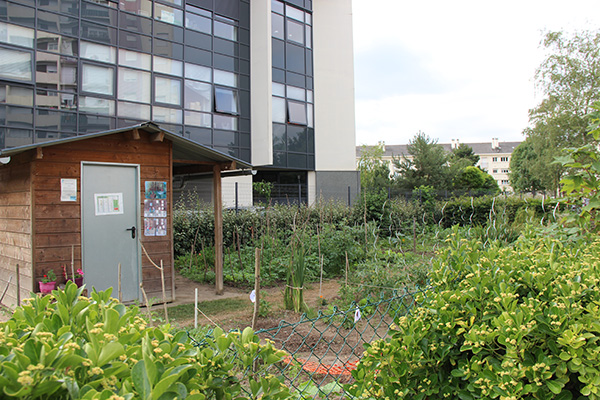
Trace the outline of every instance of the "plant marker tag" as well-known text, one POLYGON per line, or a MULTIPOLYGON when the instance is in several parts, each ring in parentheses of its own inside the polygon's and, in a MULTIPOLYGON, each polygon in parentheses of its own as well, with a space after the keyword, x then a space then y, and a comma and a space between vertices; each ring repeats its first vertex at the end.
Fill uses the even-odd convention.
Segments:
POLYGON ((255 303, 256 299, 256 294, 255 290, 252 290, 252 291, 249 296, 250 299, 252 303, 255 303))
POLYGON ((359 308, 357 307, 355 311, 354 318, 354 322, 357 323, 361 318, 361 312, 359 308))

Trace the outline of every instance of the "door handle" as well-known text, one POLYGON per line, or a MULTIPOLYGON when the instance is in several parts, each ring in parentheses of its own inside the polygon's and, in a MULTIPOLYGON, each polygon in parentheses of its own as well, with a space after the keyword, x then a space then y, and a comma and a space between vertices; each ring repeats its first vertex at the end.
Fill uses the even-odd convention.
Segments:
POLYGON ((126 231, 131 231, 131 235, 132 239, 135 239, 136 237, 136 228, 137 227, 133 226, 130 228, 126 229, 126 231))

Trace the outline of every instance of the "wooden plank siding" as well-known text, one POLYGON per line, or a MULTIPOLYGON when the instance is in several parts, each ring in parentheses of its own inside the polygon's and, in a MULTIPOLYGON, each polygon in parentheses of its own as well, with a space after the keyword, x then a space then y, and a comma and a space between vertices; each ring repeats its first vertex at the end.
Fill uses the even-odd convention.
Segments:
MULTIPOLYGON (((81 162, 140 164, 140 215, 139 228, 141 242, 153 260, 158 263, 162 259, 165 266, 166 289, 168 302, 173 298, 172 288, 173 264, 172 239, 172 213, 168 213, 167 237, 144 237, 143 204, 146 181, 167 181, 167 199, 170 211, 172 202, 171 169, 171 141, 151 142, 149 134, 140 130, 140 140, 133 139, 130 132, 125 132, 42 148, 42 158, 32 162, 33 237, 33 262, 35 266, 34 280, 39 280, 49 269, 53 269, 59 278, 59 283, 63 283, 62 264, 70 271, 72 247, 74 251, 74 269, 81 268, 81 162), (77 202, 64 202, 60 201, 61 189, 60 179, 77 179, 77 202)), ((155 271, 159 271, 146 261, 146 257, 142 251, 139 256, 142 261, 142 280, 146 291, 153 294, 161 292, 160 272, 157 280, 155 271)), ((117 288, 113 288, 113 296, 116 297, 117 288)))
POLYGON ((19 294, 21 299, 30 297, 30 292, 34 289, 32 275, 32 245, 31 234, 32 230, 31 211, 31 179, 30 156, 22 154, 11 158, 10 164, 0 164, 0 294, 7 288, 5 296, 2 300, 2 304, 12 308, 17 305, 17 264, 19 268, 20 288, 19 294))

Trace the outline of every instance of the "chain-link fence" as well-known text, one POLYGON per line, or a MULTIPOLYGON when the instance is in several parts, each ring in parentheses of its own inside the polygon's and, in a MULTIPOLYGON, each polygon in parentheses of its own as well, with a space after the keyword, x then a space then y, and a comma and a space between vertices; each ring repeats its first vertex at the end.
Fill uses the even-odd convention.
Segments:
MULTIPOLYGON (((352 397, 344 391, 344 384, 352 382, 351 371, 355 369, 363 353, 363 345, 386 337, 396 318, 406 314, 417 304, 416 295, 419 291, 425 294, 432 288, 423 288, 411 293, 406 290, 394 291, 391 296, 375 298, 369 297, 359 305, 354 302, 346 311, 334 308, 332 312, 324 314, 320 312, 314 319, 303 314, 298 322, 289 323, 282 320, 277 327, 255 331, 261 339, 273 341, 275 346, 288 354, 284 360, 269 370, 253 371, 248 370, 244 374, 272 374, 280 377, 298 399, 347 399, 352 397)), ((197 346, 203 346, 204 341, 200 338, 195 339, 197 346)), ((234 353, 231 357, 239 357, 234 353)))

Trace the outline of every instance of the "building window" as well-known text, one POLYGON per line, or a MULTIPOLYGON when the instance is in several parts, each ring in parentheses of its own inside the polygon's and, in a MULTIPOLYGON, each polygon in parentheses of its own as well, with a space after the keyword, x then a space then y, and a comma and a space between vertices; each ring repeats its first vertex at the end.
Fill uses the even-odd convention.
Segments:
POLYGON ((13 79, 25 81, 31 81, 33 77, 32 64, 32 52, 22 51, 0 48, 0 77, 8 79, 13 79))
POLYGON ((141 104, 124 102, 118 102, 118 116, 120 117, 137 119, 146 121, 150 120, 150 106, 141 104))
POLYGON ((233 41, 237 40, 237 27, 233 25, 235 21, 226 18, 218 17, 221 19, 228 22, 228 23, 223 22, 214 20, 214 36, 233 41))
POLYGON ((118 98, 121 100, 128 100, 146 103, 150 103, 151 76, 149 72, 142 71, 125 68, 119 68, 118 75, 118 98))
POLYGON ((207 113, 203 113, 190 111, 185 111, 185 124, 190 125, 209 128, 212 126, 212 115, 207 113))
POLYGON ((493 169, 493 171, 492 171, 494 174, 497 173, 497 169, 493 169))
POLYGON ((298 125, 302 125, 306 126, 308 122, 307 119, 307 114, 306 105, 307 104, 288 100, 288 122, 292 124, 298 125))
POLYGON ((185 77, 191 79, 207 82, 212 82, 212 71, 210 68, 203 66, 187 63, 185 65, 185 77))
POLYGON ((119 65, 125 66, 147 70, 151 70, 151 56, 148 54, 141 53, 124 49, 119 49, 119 65))
POLYGON ((34 43, 34 30, 27 28, 5 23, 0 23, 0 41, 6 43, 32 48, 34 43))
POLYGON ((82 64, 82 91, 107 95, 114 95, 114 68, 110 67, 105 67, 97 65, 87 64, 82 64))
POLYGON ((214 83, 220 85, 232 87, 237 87, 237 75, 231 72, 219 70, 215 69, 213 73, 214 75, 214 83))
POLYGON ((153 71, 169 75, 182 76, 183 74, 183 62, 179 61, 156 56, 153 58, 154 62, 153 71))
POLYGON ((215 111, 221 113, 236 115, 238 114, 238 95, 237 91, 230 89, 225 88, 215 87, 215 111))
POLYGON ((155 3, 154 12, 154 17, 155 19, 163 22, 172 24, 180 26, 183 26, 183 11, 181 10, 170 7, 157 3, 155 3))
POLYGON ((110 115, 115 115, 115 101, 111 100, 86 96, 79 97, 79 110, 85 112, 97 114, 110 115))
POLYGON ((114 47, 93 43, 81 41, 80 46, 80 56, 86 59, 110 63, 116 63, 116 50, 114 47))
POLYGON ((501 183, 503 185, 509 185, 509 180, 502 180, 501 183))
POLYGON ((153 109, 153 120, 157 122, 171 123, 176 124, 182 124, 182 114, 181 110, 177 109, 162 107, 158 107, 154 106, 153 109))
POLYGON ((273 122, 280 123, 286 123, 286 102, 284 98, 276 97, 272 97, 272 116, 273 122))
POLYGON ((509 157, 501 157, 501 162, 507 162, 509 161, 509 157))
POLYGON ((498 158, 497 157, 493 157, 492 160, 492 162, 497 162, 498 158))
POLYGON ((506 174, 509 173, 509 169, 502 169, 502 173, 506 174))
POLYGON ((176 105, 181 105, 181 81, 177 79, 155 76, 155 102, 176 105))
POLYGON ((199 111, 212 112, 212 86, 209 84, 185 79, 184 87, 184 105, 186 109, 189 109, 199 111))

